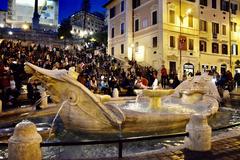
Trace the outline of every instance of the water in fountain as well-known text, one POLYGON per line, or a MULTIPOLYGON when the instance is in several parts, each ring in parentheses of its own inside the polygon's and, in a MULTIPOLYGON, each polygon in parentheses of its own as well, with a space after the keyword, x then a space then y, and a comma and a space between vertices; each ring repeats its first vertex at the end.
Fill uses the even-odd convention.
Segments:
POLYGON ((51 124, 51 127, 47 141, 50 139, 51 135, 54 125, 55 122, 63 107, 68 101, 69 100, 66 100, 62 102, 61 106, 55 116, 51 124))
POLYGON ((141 89, 137 89, 133 91, 136 93, 136 98, 134 102, 132 103, 127 103, 127 105, 121 106, 123 105, 116 104, 117 106, 122 107, 126 109, 137 111, 144 112, 149 112, 149 109, 145 106, 147 106, 145 102, 146 101, 141 101, 140 103, 140 99, 142 99, 143 95, 143 90, 141 89))
POLYGON ((138 104, 139 99, 142 94, 143 96, 142 90, 141 89, 137 89, 133 91, 137 94, 136 95, 135 103, 138 104))
POLYGON ((32 110, 36 110, 36 106, 40 104, 44 98, 46 98, 50 96, 51 95, 46 95, 46 96, 39 98, 34 104, 32 108, 32 110))
POLYGON ((122 124, 120 122, 119 127, 119 138, 120 138, 124 137, 122 135, 122 124))

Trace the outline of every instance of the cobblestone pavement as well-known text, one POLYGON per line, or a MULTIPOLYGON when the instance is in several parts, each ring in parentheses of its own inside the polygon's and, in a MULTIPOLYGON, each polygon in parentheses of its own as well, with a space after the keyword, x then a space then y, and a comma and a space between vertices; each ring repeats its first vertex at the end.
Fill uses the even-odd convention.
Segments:
POLYGON ((193 152, 185 149, 172 152, 164 153, 157 153, 147 154, 139 156, 126 157, 122 158, 106 158, 96 159, 99 160, 240 160, 240 136, 237 137, 229 138, 213 142, 212 145, 212 150, 208 152, 193 152))

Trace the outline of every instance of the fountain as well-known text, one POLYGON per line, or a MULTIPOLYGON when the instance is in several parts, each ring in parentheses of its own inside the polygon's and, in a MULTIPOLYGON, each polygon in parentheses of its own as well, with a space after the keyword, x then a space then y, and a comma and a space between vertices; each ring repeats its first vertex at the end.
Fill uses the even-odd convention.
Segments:
POLYGON ((205 94, 204 90, 192 90, 188 91, 186 90, 182 90, 180 93, 181 99, 183 103, 189 104, 193 104, 197 102, 202 100, 204 94, 205 94))
POLYGON ((161 108, 162 102, 161 100, 162 98, 163 97, 174 93, 174 90, 168 90, 158 89, 154 89, 152 90, 143 90, 143 93, 144 95, 149 97, 150 98, 150 102, 149 107, 155 110, 159 110, 161 108))
MULTIPOLYGON (((179 128, 184 128, 191 115, 197 113, 206 115, 208 117, 216 113, 218 109, 220 97, 215 86, 212 83, 208 76, 195 77, 197 78, 187 80, 182 83, 174 90, 143 90, 143 94, 148 97, 151 103, 139 103, 139 106, 147 108, 146 111, 124 108, 129 105, 123 102, 123 106, 117 104, 111 103, 111 99, 101 100, 101 96, 97 96, 90 91, 84 86, 73 78, 69 72, 65 70, 48 70, 41 68, 29 63, 25 63, 25 70, 26 72, 33 75, 33 79, 39 79, 45 87, 53 102, 60 106, 65 100, 67 102, 59 113, 66 129, 90 133, 139 133, 139 132, 143 133, 159 131, 167 131, 179 128)), ((133 105, 138 106, 135 102, 133 105)))

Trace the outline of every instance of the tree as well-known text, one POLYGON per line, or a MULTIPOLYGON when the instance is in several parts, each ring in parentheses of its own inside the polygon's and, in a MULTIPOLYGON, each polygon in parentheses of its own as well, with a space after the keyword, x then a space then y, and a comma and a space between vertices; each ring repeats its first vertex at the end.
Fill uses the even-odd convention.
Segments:
POLYGON ((107 32, 99 32, 95 33, 92 37, 97 40, 95 41, 100 44, 104 44, 106 47, 107 43, 107 39, 108 37, 107 36, 107 32))
POLYGON ((86 17, 87 13, 89 13, 91 9, 90 0, 83 0, 81 5, 81 9, 80 10, 84 12, 84 17, 83 28, 85 31, 86 25, 86 17))
POLYGON ((62 37, 65 39, 67 39, 72 38, 71 29, 72 31, 72 26, 70 20, 71 19, 64 19, 61 24, 58 30, 58 36, 59 38, 62 37))

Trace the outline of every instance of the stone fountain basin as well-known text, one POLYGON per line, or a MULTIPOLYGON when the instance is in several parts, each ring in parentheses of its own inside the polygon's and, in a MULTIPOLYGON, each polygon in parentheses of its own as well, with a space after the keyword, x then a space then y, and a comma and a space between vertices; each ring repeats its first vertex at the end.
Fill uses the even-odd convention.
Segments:
POLYGON ((202 100, 203 99, 203 95, 207 93, 203 90, 199 89, 194 89, 196 90, 190 89, 192 90, 182 90, 179 92, 182 102, 188 104, 192 104, 197 103, 197 102, 202 100))
POLYGON ((174 90, 173 89, 165 90, 161 89, 158 89, 154 90, 143 90, 143 94, 146 96, 151 97, 161 97, 169 95, 174 93, 174 90))
POLYGON ((157 111, 156 110, 145 112, 138 110, 128 109, 123 107, 125 102, 126 105, 130 99, 126 97, 126 99, 122 98, 117 101, 117 99, 111 100, 106 103, 107 108, 116 113, 115 108, 119 107, 122 111, 126 117, 122 127, 122 133, 136 133, 143 132, 141 133, 156 132, 154 131, 160 132, 169 131, 177 129, 184 129, 190 118, 192 114, 203 114, 210 118, 214 114, 218 111, 218 107, 219 105, 217 100, 212 98, 208 96, 203 96, 202 100, 199 101, 198 104, 186 104, 182 103, 180 98, 174 97, 173 96, 169 97, 163 98, 162 104, 163 106, 161 110, 157 111), (189 110, 181 112, 181 111, 177 112, 178 106, 184 107, 189 110), (168 108, 169 106, 169 110, 165 113, 164 109, 168 108), (115 104, 122 104, 119 106, 115 104))

